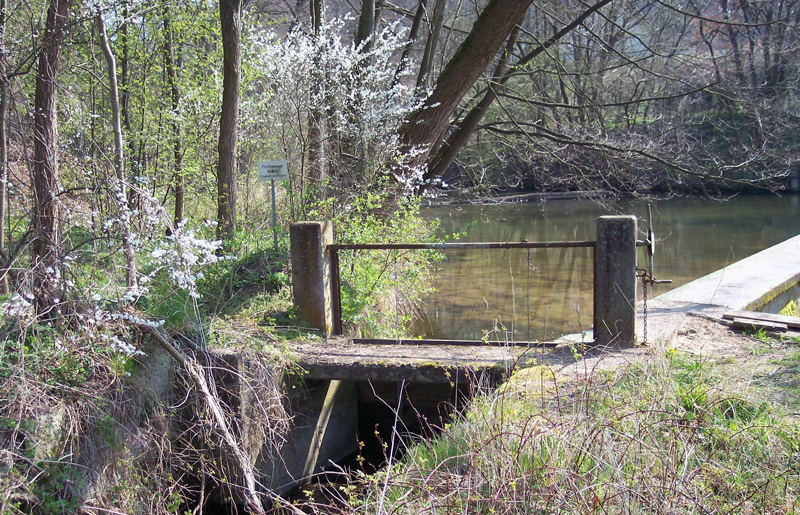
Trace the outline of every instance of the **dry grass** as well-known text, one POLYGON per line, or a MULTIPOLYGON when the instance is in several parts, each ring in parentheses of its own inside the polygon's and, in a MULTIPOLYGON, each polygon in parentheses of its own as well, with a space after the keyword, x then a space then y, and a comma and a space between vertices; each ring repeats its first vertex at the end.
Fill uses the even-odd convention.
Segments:
MULTIPOLYGON (((101 321, 89 329, 64 320, 57 329, 33 320, 8 320, 0 329, 0 501, 0 513, 60 514, 65 513, 201 513, 212 494, 238 498, 243 476, 224 444, 206 403, 182 368, 176 367, 168 353, 130 323, 101 321), (127 357, 109 350, 108 335, 130 342, 147 354, 127 357)), ((280 376, 283 365, 275 355, 240 354, 247 366, 238 367, 185 341, 181 350, 202 366, 202 374, 209 379, 223 417, 236 431, 247 451, 253 454, 283 445, 289 428, 280 376), (237 409, 240 399, 246 399, 246 414, 237 409)))
MULTIPOLYGON (((596 368, 578 381, 573 377, 560 382, 550 368, 539 368, 525 374, 523 389, 510 386, 476 399, 466 416, 444 428, 440 437, 411 446, 403 462, 363 481, 360 495, 340 496, 338 512, 467 514, 472 513, 659 513, 797 513, 800 509, 800 428, 796 411, 775 401, 774 389, 757 381, 758 372, 748 373, 746 363, 730 358, 721 360, 672 348, 654 352, 642 361, 614 369, 596 368)), ((780 357, 790 368, 800 357, 797 344, 774 344, 781 346, 780 357)))

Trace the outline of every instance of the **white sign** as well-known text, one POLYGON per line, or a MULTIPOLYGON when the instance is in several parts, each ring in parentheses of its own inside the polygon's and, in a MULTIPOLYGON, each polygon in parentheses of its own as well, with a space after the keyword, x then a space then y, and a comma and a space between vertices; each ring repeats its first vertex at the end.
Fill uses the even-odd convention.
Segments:
POLYGON ((280 181, 289 179, 288 170, 288 163, 284 160, 279 161, 260 161, 257 163, 258 167, 258 177, 259 181, 269 181, 271 180, 280 181))

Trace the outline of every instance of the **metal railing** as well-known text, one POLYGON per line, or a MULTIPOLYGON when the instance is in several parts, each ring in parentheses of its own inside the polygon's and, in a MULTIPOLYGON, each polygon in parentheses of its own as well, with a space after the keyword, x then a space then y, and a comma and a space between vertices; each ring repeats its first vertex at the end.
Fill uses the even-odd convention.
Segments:
POLYGON ((636 342, 636 247, 647 245, 653 246, 654 238, 650 229, 648 241, 636 240, 637 224, 634 216, 604 216, 597 219, 597 241, 496 242, 474 243, 395 243, 347 244, 335 243, 333 226, 330 221, 311 221, 294 223, 290 228, 291 238, 292 279, 294 299, 300 319, 322 331, 324 335, 342 334, 342 299, 339 252, 346 250, 428 250, 469 249, 537 249, 560 248, 592 248, 593 280, 594 342, 603 345, 613 342, 631 344, 636 342))
MULTIPOLYGON (((331 277, 331 306, 333 313, 333 335, 343 335, 342 314, 341 287, 339 257, 339 250, 414 250, 489 249, 540 249, 563 248, 590 248, 594 251, 597 242, 593 240, 579 240, 577 241, 515 242, 484 242, 462 243, 394 243, 380 244, 376 243, 364 244, 328 244, 327 249, 330 255, 331 277)), ((645 245, 647 242, 637 241, 637 246, 645 245)), ((591 260, 595 261, 594 254, 591 260)))

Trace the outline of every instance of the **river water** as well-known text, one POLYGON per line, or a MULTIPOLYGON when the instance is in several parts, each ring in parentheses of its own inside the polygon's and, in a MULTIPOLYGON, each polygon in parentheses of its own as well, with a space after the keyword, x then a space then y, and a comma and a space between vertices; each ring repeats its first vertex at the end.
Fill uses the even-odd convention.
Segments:
MULTIPOLYGON (((421 318, 411 330, 419 336, 448 339, 487 339, 492 341, 545 340, 587 329, 592 324, 592 289, 593 273, 590 249, 520 250, 447 250, 434 284, 436 291, 425 299, 421 318)), ((672 279, 673 284, 657 286, 649 292, 651 297, 700 277, 800 233, 800 198, 794 196, 752 195, 735 197, 723 202, 706 198, 678 198, 653 202, 654 228, 658 240, 654 262, 654 275, 660 279, 672 279)), ((438 219, 443 234, 467 233, 456 241, 477 242, 496 242, 594 240, 596 217, 608 214, 633 214, 639 218, 640 240, 646 237, 646 202, 623 202, 610 207, 586 200, 559 200, 555 201, 490 205, 464 205, 423 208, 422 215, 427 219, 438 219)), ((639 268, 647 267, 647 255, 641 247, 638 251, 639 268)))

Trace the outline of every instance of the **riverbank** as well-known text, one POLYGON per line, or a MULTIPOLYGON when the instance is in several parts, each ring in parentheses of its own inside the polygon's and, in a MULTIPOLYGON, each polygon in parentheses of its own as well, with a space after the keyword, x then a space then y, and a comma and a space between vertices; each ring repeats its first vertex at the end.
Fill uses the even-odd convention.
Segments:
MULTIPOLYGON (((557 201, 562 200, 593 200, 597 201, 610 200, 623 200, 634 197, 609 190, 597 189, 590 190, 550 191, 546 192, 538 191, 527 191, 499 192, 495 195, 474 195, 468 196, 454 195, 443 191, 441 195, 428 200, 428 206, 452 206, 476 204, 494 204, 557 201)), ((797 196, 800 191, 789 188, 782 191, 772 191, 761 188, 751 188, 749 189, 716 189, 711 192, 705 190, 697 191, 661 191, 637 192, 638 198, 648 198, 654 201, 678 197, 687 198, 708 198, 721 201, 740 196, 797 196)))

